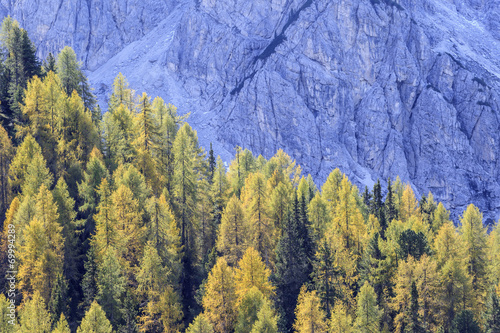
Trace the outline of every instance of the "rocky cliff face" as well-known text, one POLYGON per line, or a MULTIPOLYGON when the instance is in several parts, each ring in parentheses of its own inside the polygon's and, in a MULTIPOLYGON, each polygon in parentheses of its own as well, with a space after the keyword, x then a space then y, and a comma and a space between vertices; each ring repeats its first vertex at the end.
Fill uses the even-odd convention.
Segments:
POLYGON ((0 0, 0 15, 12 14, 26 28, 37 45, 41 56, 56 51, 66 44, 73 46, 89 72, 89 77, 104 107, 114 77, 121 71, 135 89, 160 96, 178 106, 181 112, 191 112, 190 122, 198 131, 202 145, 213 141, 216 152, 229 159, 236 144, 269 157, 280 147, 299 161, 305 170, 322 182, 333 168, 338 167, 358 184, 371 186, 377 178, 399 177, 412 184, 419 196, 430 191, 452 211, 455 221, 470 201, 478 205, 489 220, 497 220, 500 214, 500 124, 499 116, 500 70, 500 2, 484 0, 281 0, 259 1, 227 0, 124 0, 18 1, 0 0))

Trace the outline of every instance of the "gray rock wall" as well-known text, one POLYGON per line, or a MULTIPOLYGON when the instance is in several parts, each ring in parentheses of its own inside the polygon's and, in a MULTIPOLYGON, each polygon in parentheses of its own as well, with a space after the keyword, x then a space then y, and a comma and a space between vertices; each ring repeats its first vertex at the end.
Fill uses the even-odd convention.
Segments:
POLYGON ((499 136, 500 38, 500 5, 496 1, 460 0, 291 0, 249 1, 238 0, 120 1, 44 1, 43 10, 36 0, 12 2, 1 0, 0 13, 10 13, 25 26, 38 45, 41 56, 69 44, 80 54, 103 107, 115 75, 121 70, 137 91, 160 96, 178 106, 181 112, 191 112, 190 121, 198 132, 202 145, 213 141, 216 152, 229 159, 236 144, 270 158, 280 147, 297 159, 300 164, 321 183, 333 168, 339 167, 360 186, 372 186, 375 179, 399 176, 412 184, 418 196, 430 191, 452 211, 455 222, 470 201, 479 206, 489 220, 498 220, 500 213, 499 136))

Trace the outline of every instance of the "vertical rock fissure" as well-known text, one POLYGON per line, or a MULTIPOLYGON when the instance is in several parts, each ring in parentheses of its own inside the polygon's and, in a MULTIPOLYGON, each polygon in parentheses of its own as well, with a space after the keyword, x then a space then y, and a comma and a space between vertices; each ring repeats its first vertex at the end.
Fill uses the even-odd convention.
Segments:
MULTIPOLYGON (((307 0, 296 12, 292 11, 289 16, 289 18, 283 27, 280 33, 275 35, 274 37, 265 49, 257 56, 252 60, 252 65, 255 65, 258 60, 262 60, 262 66, 271 55, 274 54, 277 47, 286 40, 285 32, 293 23, 297 21, 301 12, 312 4, 313 0, 307 0)), ((252 74, 245 76, 230 93, 232 95, 239 93, 248 79, 252 79, 256 73, 256 69, 252 74)))
POLYGON ((90 48, 92 37, 92 21, 91 2, 93 0, 86 0, 87 5, 89 26, 88 38, 87 43, 86 50, 85 67, 88 67, 88 57, 90 53, 90 48))

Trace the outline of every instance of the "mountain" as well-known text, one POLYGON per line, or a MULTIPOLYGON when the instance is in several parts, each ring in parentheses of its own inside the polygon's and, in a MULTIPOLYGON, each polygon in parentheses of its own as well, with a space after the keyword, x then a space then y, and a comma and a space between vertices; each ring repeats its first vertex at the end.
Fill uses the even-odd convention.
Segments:
POLYGON ((500 213, 500 122, 499 118, 500 66, 500 2, 483 0, 282 0, 260 1, 225 0, 67 0, 0 0, 0 16, 11 15, 28 31, 42 58, 68 44, 76 50, 104 109, 114 77, 121 71, 134 89, 160 96, 178 107, 181 113, 191 112, 189 121, 198 132, 201 144, 207 147, 212 140, 215 152, 228 161, 236 144, 268 157, 281 147, 322 183, 333 168, 338 167, 360 186, 372 186, 375 180, 398 176, 411 183, 418 196, 432 191, 436 200, 443 201, 456 221, 469 202, 475 203, 484 212, 487 223, 498 220, 500 213))

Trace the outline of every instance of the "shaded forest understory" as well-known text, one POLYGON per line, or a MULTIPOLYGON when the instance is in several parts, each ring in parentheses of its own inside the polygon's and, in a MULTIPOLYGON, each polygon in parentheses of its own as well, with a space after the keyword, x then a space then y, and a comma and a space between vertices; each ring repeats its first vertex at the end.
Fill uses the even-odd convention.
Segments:
POLYGON ((66 46, 57 57, 50 55, 42 63, 36 58, 33 44, 15 20, 6 18, 0 31, 0 230, 0 332, 294 332, 500 332, 500 229, 496 225, 488 234, 480 211, 470 204, 455 227, 443 205, 434 201, 431 193, 417 200, 410 186, 396 179, 383 191, 379 183, 361 193, 339 169, 333 170, 324 184, 318 188, 311 176, 302 175, 300 166, 281 150, 268 160, 238 146, 229 167, 210 149, 207 154, 198 144, 197 133, 188 125, 188 116, 179 116, 175 107, 147 94, 136 95, 121 74, 116 77, 106 114, 102 115, 73 50, 66 46), (16 305, 15 319, 10 318, 11 301, 16 305), (11 290, 11 271, 15 271, 15 291, 11 290))

